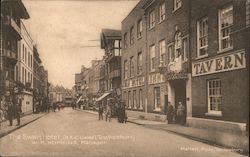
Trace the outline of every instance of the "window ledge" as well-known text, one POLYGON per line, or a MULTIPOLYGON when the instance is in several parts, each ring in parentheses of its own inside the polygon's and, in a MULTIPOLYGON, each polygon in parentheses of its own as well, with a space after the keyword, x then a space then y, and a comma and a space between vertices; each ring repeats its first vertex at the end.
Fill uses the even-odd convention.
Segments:
POLYGON ((181 62, 185 63, 188 62, 188 59, 185 59, 181 62))
POLYGON ((181 8, 181 6, 177 8, 176 8, 171 12, 174 13, 181 8))
POLYGON ((139 40, 143 37, 141 36, 136 38, 138 39, 136 40, 139 40))
POLYGON ((139 73, 138 75, 137 73, 137 77, 143 76, 143 73, 139 73))
POLYGON ((156 69, 152 69, 152 71, 151 69, 149 73, 152 73, 156 71, 156 69))
POLYGON ((224 53, 228 51, 233 50, 233 47, 229 47, 231 48, 228 48, 217 51, 217 54, 224 53))
POLYGON ((199 56, 195 58, 196 60, 201 59, 208 57, 208 54, 200 56, 199 56))
POLYGON ((152 111, 160 112, 162 110, 160 108, 156 108, 152 111))
POLYGON ((165 20, 166 22, 166 17, 165 19, 158 22, 158 24, 160 24, 164 22, 165 20))
POLYGON ((222 113, 220 112, 216 113, 205 113, 206 116, 211 116, 218 117, 222 117, 222 113))
POLYGON ((149 31, 153 30, 155 27, 155 26, 151 27, 147 30, 149 31))

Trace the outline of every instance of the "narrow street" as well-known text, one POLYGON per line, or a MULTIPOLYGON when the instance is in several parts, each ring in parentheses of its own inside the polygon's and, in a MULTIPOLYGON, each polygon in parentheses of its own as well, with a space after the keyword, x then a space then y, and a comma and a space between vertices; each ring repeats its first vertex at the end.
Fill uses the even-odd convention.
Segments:
POLYGON ((205 156, 210 157, 217 156, 215 157, 225 156, 230 157, 243 156, 229 150, 219 148, 185 138, 165 131, 155 130, 138 125, 130 123, 125 124, 117 123, 116 119, 112 119, 111 122, 99 121, 97 115, 66 108, 58 112, 51 113, 28 125, 0 139, 0 155, 5 156, 65 156, 69 157, 82 156, 124 156, 128 157, 149 156, 189 156, 196 157, 205 156))

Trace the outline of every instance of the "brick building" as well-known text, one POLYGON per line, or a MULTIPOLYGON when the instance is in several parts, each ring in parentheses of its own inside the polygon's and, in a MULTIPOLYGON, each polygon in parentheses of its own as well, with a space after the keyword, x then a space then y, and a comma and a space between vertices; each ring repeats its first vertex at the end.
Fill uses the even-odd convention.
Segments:
POLYGON ((144 14, 144 10, 142 8, 143 4, 147 1, 143 0, 138 3, 134 8, 122 22, 122 57, 121 61, 122 67, 121 71, 122 89, 122 96, 125 101, 129 116, 130 115, 138 115, 143 114, 147 110, 146 106, 147 100, 147 86, 146 82, 147 70, 147 61, 146 57, 147 52, 146 47, 146 23, 144 14))
MULTIPOLYGON (((133 65, 129 63, 133 55, 137 57, 137 56, 140 51, 142 51, 142 73, 144 76, 143 87, 145 91, 143 94, 145 99, 143 101, 145 108, 143 111, 147 114, 142 113, 136 116, 146 116, 151 119, 160 119, 165 120, 165 115, 168 101, 172 103, 176 109, 176 103, 181 102, 186 106, 187 112, 187 116, 191 116, 191 76, 189 54, 189 19, 190 1, 166 0, 157 1, 151 0, 145 1, 141 0, 128 16, 123 20, 122 25, 123 41, 122 66, 124 98, 127 99, 128 105, 140 101, 140 89, 132 88, 130 90, 126 90, 127 84, 132 86, 139 83, 140 80, 131 81, 128 79, 131 83, 126 83, 126 70, 133 71, 130 67, 126 69, 126 60, 129 60, 127 64, 133 65), (131 38, 130 34, 133 34, 133 28, 135 28, 134 32, 138 32, 140 27, 140 19, 142 19, 142 38, 136 38, 133 43, 127 46, 126 43, 127 37, 131 43, 131 38), (132 92, 136 96, 130 96, 132 92)), ((140 65, 140 60, 135 60, 135 65, 140 65)))
POLYGON ((245 130, 246 126, 249 122, 249 51, 249 1, 243 0, 214 0, 208 1, 192 0, 191 19, 191 33, 192 35, 190 39, 191 43, 192 73, 192 102, 193 106, 192 111, 192 118, 188 118, 188 124, 191 125, 201 127, 208 126, 213 128, 219 126, 227 131, 229 125, 232 128, 236 127, 238 129, 245 130))

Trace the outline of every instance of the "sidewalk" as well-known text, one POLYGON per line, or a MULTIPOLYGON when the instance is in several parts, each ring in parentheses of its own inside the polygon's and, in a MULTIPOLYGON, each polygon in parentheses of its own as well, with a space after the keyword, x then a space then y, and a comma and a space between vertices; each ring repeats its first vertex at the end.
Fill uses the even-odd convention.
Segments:
MULTIPOLYGON (((183 126, 175 124, 167 124, 163 122, 144 120, 132 117, 128 117, 128 122, 144 126, 145 127, 153 129, 162 130, 180 135, 184 137, 188 138, 205 143, 212 145, 220 146, 221 147, 228 148, 232 149, 232 150, 242 154, 249 154, 249 147, 248 149, 249 143, 248 136, 246 135, 242 135, 229 133, 213 130, 204 129, 191 127, 183 126)), ((86 112, 94 114, 98 114, 97 112, 85 110, 77 109, 77 110, 86 112)))
POLYGON ((162 130, 177 134, 182 136, 188 138, 205 143, 212 145, 216 145, 217 146, 231 149, 241 154, 249 154, 249 147, 248 149, 249 143, 248 136, 246 135, 242 135, 229 133, 213 130, 204 129, 191 127, 178 125, 176 124, 169 124, 158 122, 159 123, 152 121, 142 120, 128 117, 128 122, 134 123, 136 124, 143 125, 146 127, 154 129, 162 130))
POLYGON ((0 123, 0 138, 24 126, 38 119, 47 114, 48 113, 40 113, 36 114, 32 114, 26 115, 22 117, 21 117, 20 121, 20 125, 16 127, 17 121, 15 118, 13 121, 13 125, 11 126, 7 126, 9 125, 9 121, 4 121, 0 123))

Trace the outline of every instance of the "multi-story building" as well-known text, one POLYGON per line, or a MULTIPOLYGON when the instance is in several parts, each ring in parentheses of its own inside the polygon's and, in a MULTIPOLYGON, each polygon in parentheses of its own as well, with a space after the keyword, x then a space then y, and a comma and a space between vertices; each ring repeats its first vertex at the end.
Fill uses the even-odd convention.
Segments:
POLYGON ((117 89, 120 89, 121 81, 121 31, 119 30, 115 30, 103 29, 102 31, 101 48, 105 50, 105 56, 104 54, 106 66, 106 73, 108 77, 106 81, 106 89, 109 91, 113 91, 117 89))
POLYGON ((123 96, 127 102, 127 106, 133 110, 140 110, 140 103, 141 101, 145 109, 138 115, 146 116, 151 119, 160 119, 165 120, 164 114, 166 113, 167 103, 170 102, 176 108, 179 101, 187 108, 188 117, 190 115, 191 105, 191 79, 189 55, 189 14, 190 4, 189 0, 184 1, 176 0, 163 0, 159 1, 149 0, 145 1, 141 0, 137 5, 123 21, 122 23, 123 47, 122 59, 123 89, 123 96), (144 95, 145 100, 140 100, 141 95, 144 95))
POLYGON ((18 86, 15 84, 14 80, 14 72, 15 66, 18 60, 18 41, 22 40, 21 29, 21 24, 20 20, 23 19, 28 19, 29 15, 24 5, 21 0, 5 0, 1 1, 1 29, 0 34, 1 38, 0 51, 0 89, 1 87, 0 93, 1 99, 3 95, 7 94, 13 96, 14 87, 18 86))
POLYGON ((121 90, 121 31, 117 30, 105 29, 103 29, 101 35, 101 48, 104 49, 105 53, 104 57, 105 65, 105 90, 108 92, 116 93, 121 90))
POLYGON ((88 82, 88 89, 87 94, 88 92, 88 98, 92 101, 96 100, 99 96, 100 88, 100 79, 99 81, 100 75, 100 67, 102 60, 92 60, 91 63, 91 67, 89 68, 88 77, 89 81, 88 82))
POLYGON ((75 75, 75 89, 77 101, 76 101, 78 108, 79 106, 79 109, 82 104, 84 107, 83 102, 87 99, 88 95, 89 87, 88 88, 89 80, 90 80, 89 77, 88 72, 89 74, 90 69, 85 67, 86 66, 82 65, 81 70, 81 72, 76 74, 75 75))
POLYGON ((236 128, 244 131, 249 123, 249 47, 250 6, 250 0, 214 0, 208 1, 192 0, 191 19, 191 34, 190 39, 191 43, 192 73, 192 118, 188 118, 188 124, 193 126, 206 127, 208 126, 214 128, 220 126, 220 129, 228 130, 229 125, 232 131, 236 126, 236 128))
POLYGON ((107 78, 106 69, 106 65, 104 60, 104 56, 102 62, 100 65, 100 69, 99 73, 100 71, 99 76, 99 90, 100 92, 98 93, 102 94, 108 91, 106 84, 105 86, 106 81, 105 81, 107 78))
POLYGON ((43 105, 47 105, 46 104, 48 100, 48 91, 49 87, 48 78, 48 71, 44 69, 44 67, 42 64, 42 62, 39 56, 39 52, 38 51, 37 46, 33 46, 33 84, 33 112, 36 112, 37 109, 43 105))
POLYGON ((15 67, 15 81, 17 81, 23 84, 26 88, 23 89, 21 94, 22 96, 22 112, 24 113, 28 113, 33 111, 33 63, 33 41, 30 35, 30 34, 21 20, 21 34, 22 40, 18 42, 18 61, 15 67))
POLYGON ((81 94, 81 82, 82 84, 81 79, 81 73, 76 73, 75 76, 75 87, 74 85, 75 93, 77 95, 75 95, 77 99, 81 94))
POLYGON ((146 56, 147 58, 146 42, 147 38, 146 37, 146 20, 142 6, 145 4, 146 0, 141 0, 129 14, 122 22, 122 52, 121 63, 122 67, 121 71, 122 89, 122 96, 125 101, 128 110, 128 114, 142 114, 147 111, 147 103, 148 99, 147 94, 147 85, 146 81, 147 75, 147 61, 146 56))

